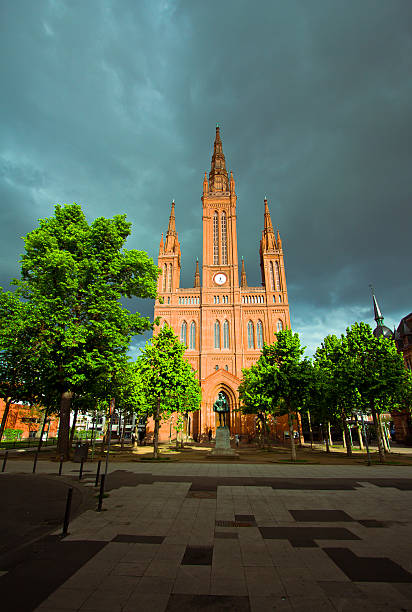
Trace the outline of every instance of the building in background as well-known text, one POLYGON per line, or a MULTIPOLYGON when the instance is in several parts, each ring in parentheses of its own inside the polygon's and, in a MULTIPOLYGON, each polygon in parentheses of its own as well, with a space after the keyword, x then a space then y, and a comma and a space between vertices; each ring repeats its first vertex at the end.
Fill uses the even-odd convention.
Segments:
MULTIPOLYGON (((412 370, 412 313, 401 319, 400 323, 396 331, 392 332, 389 328, 384 325, 384 319, 374 294, 372 293, 374 313, 374 318, 376 323, 376 327, 372 333, 377 337, 383 337, 394 340, 398 351, 403 354, 406 369, 412 370)), ((397 442, 412 444, 412 424, 410 411, 406 410, 402 412, 394 410, 391 414, 391 418, 393 423, 394 437, 397 442)))
MULTIPOLYGON (((41 432, 42 425, 44 417, 44 409, 21 403, 14 403, 10 405, 5 428, 5 432, 2 441, 13 440, 20 440, 39 437, 41 432)), ((44 437, 56 437, 58 432, 59 418, 51 415, 47 420, 44 432, 44 437)), ((3 417, 5 406, 4 400, 0 398, 0 422, 3 417)))
MULTIPOLYGON (((398 351, 403 355, 405 366, 409 371, 412 371, 412 312, 406 316, 402 318, 395 333, 395 340, 398 351)), ((396 439, 400 441, 405 442, 409 445, 412 445, 412 422, 410 410, 392 416, 394 416, 396 434, 396 439)))
MULTIPOLYGON (((160 326, 168 324, 187 347, 185 356, 197 373, 202 389, 202 410, 194 413, 189 432, 197 437, 216 427, 216 415, 212 410, 219 393, 224 393, 230 408, 230 428, 232 434, 254 434, 254 417, 242 417, 239 411, 238 387, 241 381, 242 369, 249 367, 257 361, 264 343, 273 343, 275 332, 290 327, 289 307, 282 244, 279 232, 274 231, 266 197, 263 209, 263 228, 260 247, 261 286, 248 287, 244 259, 239 270, 236 221, 236 196, 234 175, 227 173, 219 127, 217 126, 209 175, 204 175, 202 202, 203 236, 203 254, 200 274, 199 263, 196 261, 193 288, 180 288, 181 250, 176 229, 175 204, 173 200, 166 238, 161 237, 158 260, 158 265, 163 273, 159 276, 158 293, 161 300, 156 300, 154 316, 160 318, 160 326)), ((277 420, 278 436, 283 438, 283 431, 287 429, 286 419, 282 417, 277 420)), ((169 434, 169 426, 161 429, 162 438, 169 434)), ((256 214, 252 208, 248 214, 256 214)))

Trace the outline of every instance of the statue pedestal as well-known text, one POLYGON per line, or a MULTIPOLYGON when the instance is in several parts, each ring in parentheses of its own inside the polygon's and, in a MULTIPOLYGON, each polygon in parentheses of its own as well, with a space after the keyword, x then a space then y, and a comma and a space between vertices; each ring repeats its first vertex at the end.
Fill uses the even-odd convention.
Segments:
POLYGON ((216 439, 215 448, 206 456, 209 458, 238 458, 239 454, 235 450, 231 448, 230 443, 230 435, 228 427, 224 426, 225 427, 220 426, 216 428, 216 439))

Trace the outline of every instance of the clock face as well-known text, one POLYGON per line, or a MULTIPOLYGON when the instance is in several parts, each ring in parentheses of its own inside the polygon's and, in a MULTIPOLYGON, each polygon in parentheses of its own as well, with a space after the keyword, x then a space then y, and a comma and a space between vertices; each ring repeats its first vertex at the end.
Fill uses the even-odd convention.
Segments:
POLYGON ((217 273, 214 277, 214 282, 218 285, 223 285, 227 280, 226 274, 222 273, 217 273))

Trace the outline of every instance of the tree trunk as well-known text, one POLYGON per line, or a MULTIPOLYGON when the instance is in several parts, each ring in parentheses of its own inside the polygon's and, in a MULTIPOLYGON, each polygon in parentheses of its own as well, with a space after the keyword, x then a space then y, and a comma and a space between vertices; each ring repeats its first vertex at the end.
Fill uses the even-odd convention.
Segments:
POLYGON ((299 446, 302 447, 302 438, 303 436, 301 432, 300 421, 299 416, 299 412, 300 411, 296 410, 296 417, 297 425, 299 440, 299 446))
POLYGON ((291 409, 289 405, 288 406, 288 418, 289 430, 291 449, 291 459, 294 463, 296 460, 296 450, 294 441, 293 428, 293 419, 291 409))
POLYGON ((332 448, 333 444, 331 433, 331 428, 330 421, 328 421, 327 424, 327 435, 330 448, 331 446, 332 448))
POLYGON ((379 459, 381 463, 385 463, 385 453, 382 440, 381 433, 380 424, 373 400, 370 403, 371 411, 377 438, 379 455, 379 459))
POLYGON ((362 452, 364 449, 364 445, 362 437, 361 427, 361 423, 359 421, 356 417, 357 429, 358 436, 360 449, 362 452))
POLYGON ((267 414, 263 413, 263 449, 267 448, 266 447, 267 433, 267 428, 266 415, 267 414))
POLYGON ((123 417, 123 426, 121 436, 121 450, 124 450, 125 429, 126 427, 126 415, 124 412, 123 417))
POLYGON ((313 449, 313 432, 311 422, 311 417, 309 409, 307 412, 308 417, 309 429, 310 433, 310 437, 311 449, 313 449))
POLYGON ((39 442, 38 445, 37 452, 40 452, 42 444, 44 432, 47 421, 48 412, 48 408, 46 408, 44 413, 44 417, 40 434, 39 442))
POLYGON ((66 391, 61 394, 60 413, 60 417, 57 446, 57 454, 60 458, 62 456, 64 460, 68 460, 70 456, 70 444, 69 437, 71 404, 73 393, 70 391, 66 391))
POLYGON ((347 449, 346 441, 345 432, 345 428, 343 424, 342 425, 342 434, 343 444, 343 448, 347 449))
POLYGON ((344 431, 344 435, 346 442, 346 447, 347 455, 348 457, 352 457, 352 447, 350 435, 348 427, 345 416, 342 412, 342 416, 344 431))
POLYGON ((77 405, 74 411, 73 420, 73 421, 70 433, 70 449, 72 449, 75 431, 78 413, 78 407, 77 405))
POLYGON ((380 428, 384 447, 385 452, 386 452, 390 453, 390 449, 387 434, 385 423, 383 422, 380 414, 378 412, 378 415, 377 415, 380 428))
POLYGON ((154 422, 155 420, 154 433, 154 453, 153 455, 155 459, 158 459, 159 453, 158 448, 159 436, 159 432, 160 410, 160 395, 157 400, 157 403, 155 417, 154 422))
POLYGON ((371 459, 369 447, 368 435, 366 431, 364 420, 363 417, 363 413, 361 416, 362 428, 365 439, 365 442, 367 454, 367 463, 369 467, 371 464, 371 459))
POLYGON ((0 427, 0 441, 2 439, 6 425, 9 412, 11 403, 12 403, 12 398, 10 397, 8 398, 4 398, 6 399, 4 411, 0 427))
POLYGON ((329 453, 330 453, 330 449, 329 438, 326 425, 323 425, 323 431, 325 442, 326 448, 326 452, 329 453))

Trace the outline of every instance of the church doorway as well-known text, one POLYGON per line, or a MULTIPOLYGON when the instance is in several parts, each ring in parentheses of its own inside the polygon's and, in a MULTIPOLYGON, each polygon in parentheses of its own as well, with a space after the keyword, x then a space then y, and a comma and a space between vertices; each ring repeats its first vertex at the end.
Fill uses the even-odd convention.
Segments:
POLYGON ((215 427, 224 426, 228 427, 230 432, 230 401, 228 395, 224 391, 220 390, 217 395, 217 396, 213 405, 213 409, 215 413, 215 427))

